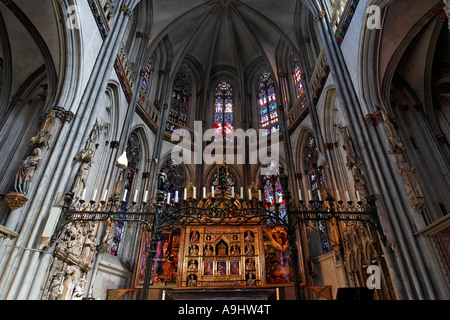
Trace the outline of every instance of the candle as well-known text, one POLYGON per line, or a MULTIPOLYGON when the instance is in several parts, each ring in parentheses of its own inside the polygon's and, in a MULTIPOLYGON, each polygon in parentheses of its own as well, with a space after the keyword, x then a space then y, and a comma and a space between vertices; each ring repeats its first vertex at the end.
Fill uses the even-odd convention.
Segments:
POLYGON ((107 197, 108 190, 106 189, 103 194, 102 201, 106 201, 106 197, 107 197))
POLYGON ((123 197, 123 201, 125 202, 126 201, 127 191, 129 190, 125 189, 123 197))
POLYGON ((94 201, 95 201, 97 194, 97 189, 95 189, 94 192, 93 196, 91 200, 94 201))
POLYGON ((173 202, 178 202, 179 198, 179 194, 178 196, 179 192, 177 190, 175 193, 175 201, 173 202))
POLYGON ((235 196, 234 191, 234 187, 232 187, 231 190, 231 197, 234 198, 235 196))
POLYGON ((167 193, 167 204, 170 204, 171 197, 171 193, 169 193, 171 192, 167 193))
POLYGON ((203 187, 203 199, 206 199, 206 187, 203 187))
POLYGON ((144 196, 143 202, 147 202, 148 190, 146 190, 144 196))
POLYGON ((299 201, 302 201, 302 194, 300 189, 299 188, 298 193, 299 201))
POLYGON ((187 188, 184 188, 184 201, 186 201, 187 197, 187 188))
POLYGON ((321 195, 321 191, 319 189, 318 193, 318 197, 319 201, 322 201, 321 195))
POLYGON ((252 196, 251 189, 248 189, 248 194, 249 200, 252 200, 252 196))
POLYGON ((308 191, 309 201, 313 201, 313 200, 312 196, 311 191, 309 188, 308 191))
POLYGON ((243 199, 244 199, 243 188, 244 187, 241 187, 240 192, 240 198, 243 199))
POLYGON ((338 202, 339 201, 341 201, 339 190, 336 189, 336 194, 338 202))
POLYGON ((86 193, 86 189, 84 189, 81 197, 81 200, 84 200, 85 198, 86 193))
POLYGON ((215 194, 214 193, 214 186, 212 186, 211 189, 211 194, 214 199, 215 194))
POLYGON ((193 198, 196 199, 196 187, 193 187, 193 198))
POLYGON ((359 191, 356 191, 357 199, 358 202, 361 202, 359 191))
POLYGON ((350 199, 348 191, 345 191, 347 199, 347 202, 350 202, 350 199))
POLYGON ((136 203, 137 201, 138 190, 135 190, 135 193, 133 201, 134 202, 136 203))
POLYGON ((258 190, 258 194, 259 202, 262 202, 262 191, 260 190, 258 190))

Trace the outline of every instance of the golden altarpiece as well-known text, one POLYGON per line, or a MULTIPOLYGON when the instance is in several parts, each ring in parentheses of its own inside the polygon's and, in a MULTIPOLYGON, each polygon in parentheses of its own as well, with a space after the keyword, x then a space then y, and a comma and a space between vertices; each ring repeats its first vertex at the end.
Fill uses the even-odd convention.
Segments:
MULTIPOLYGON (((287 233, 283 227, 269 227, 255 223, 250 220, 246 224, 238 225, 232 223, 233 218, 230 217, 230 225, 225 218, 220 225, 214 226, 197 223, 188 224, 174 231, 162 230, 153 256, 150 285, 150 289, 164 288, 187 289, 212 288, 255 288, 293 286, 293 273, 287 233)), ((147 254, 151 240, 151 233, 144 232, 142 239, 135 279, 135 288, 142 288, 144 284, 147 261, 147 254)), ((223 191, 223 201, 232 204, 239 210, 244 209, 247 203, 240 201, 240 194, 228 191, 223 191)), ((208 193, 197 205, 208 210, 214 206, 213 194, 208 193)), ((303 264, 302 253, 300 248, 299 253, 299 269, 301 283, 305 280, 303 264)), ((253 184, 249 190, 254 200, 258 202, 258 190, 253 184)), ((192 197, 192 185, 187 192, 192 197)))

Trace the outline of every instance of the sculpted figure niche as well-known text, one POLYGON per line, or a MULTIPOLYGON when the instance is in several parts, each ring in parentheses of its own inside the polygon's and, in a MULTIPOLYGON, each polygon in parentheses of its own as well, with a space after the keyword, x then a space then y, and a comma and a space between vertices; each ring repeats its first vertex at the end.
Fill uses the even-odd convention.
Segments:
POLYGON ((406 147, 402 142, 401 139, 397 133, 391 120, 384 114, 384 126, 388 139, 389 153, 394 154, 395 156, 396 162, 395 166, 398 173, 401 177, 404 183, 411 207, 418 213, 420 213, 424 206, 424 199, 422 189, 421 189, 415 168, 408 164, 403 153, 406 147))

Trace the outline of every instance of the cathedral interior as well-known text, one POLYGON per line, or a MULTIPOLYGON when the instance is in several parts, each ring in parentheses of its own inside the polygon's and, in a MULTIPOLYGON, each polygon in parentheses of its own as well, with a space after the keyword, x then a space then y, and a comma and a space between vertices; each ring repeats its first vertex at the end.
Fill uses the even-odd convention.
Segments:
POLYGON ((0 300, 183 300, 190 299, 343 300, 450 300, 450 49, 450 3, 446 0, 51 0, 0 0, 0 255, 0 300))

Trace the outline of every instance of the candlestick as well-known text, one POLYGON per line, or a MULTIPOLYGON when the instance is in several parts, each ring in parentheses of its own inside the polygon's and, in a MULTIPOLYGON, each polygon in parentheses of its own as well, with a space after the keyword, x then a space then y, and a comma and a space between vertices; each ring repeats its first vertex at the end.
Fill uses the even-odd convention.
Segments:
POLYGON ((232 187, 231 190, 231 197, 234 198, 235 196, 234 191, 234 187, 232 187))
POLYGON ((126 198, 128 190, 126 189, 125 189, 123 197, 123 202, 127 201, 126 200, 126 198))
POLYGON ((84 202, 86 193, 86 187, 83 191, 81 198, 81 200, 83 200, 84 202))
POLYGON ((298 193, 299 201, 302 201, 302 194, 300 189, 299 188, 298 193))
POLYGON ((97 194, 97 189, 95 189, 94 192, 93 197, 90 199, 93 201, 95 201, 97 194))
POLYGON ((206 187, 203 187, 203 199, 206 199, 206 187))
POLYGON ((319 189, 318 193, 318 197, 319 201, 322 201, 321 195, 321 191, 319 189))
POLYGON ((251 189, 248 189, 248 194, 249 200, 252 200, 252 196, 251 189))
POLYGON ((188 200, 187 199, 187 188, 184 188, 184 201, 188 200))
POLYGON ((258 190, 258 196, 259 202, 262 202, 262 191, 260 190, 258 190))
POLYGON ((196 187, 193 187, 193 198, 196 199, 196 187))
POLYGON ((167 204, 170 204, 171 198, 171 194, 169 191, 167 194, 167 204))
POLYGON ((134 202, 136 203, 137 201, 138 190, 135 190, 135 193, 133 201, 134 202))
POLYGON ((361 202, 359 191, 356 191, 357 201, 360 202, 361 202))
POLYGON ((244 198, 243 187, 241 187, 240 192, 240 197, 243 201, 244 198))
POLYGON ((177 190, 175 193, 175 201, 173 201, 177 203, 179 199, 179 194, 178 196, 179 192, 177 190))
POLYGON ((350 202, 350 199, 348 191, 346 189, 345 194, 346 192, 347 202, 350 202))
POLYGON ((211 187, 211 193, 213 199, 215 195, 214 192, 214 186, 211 187))

